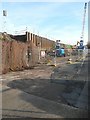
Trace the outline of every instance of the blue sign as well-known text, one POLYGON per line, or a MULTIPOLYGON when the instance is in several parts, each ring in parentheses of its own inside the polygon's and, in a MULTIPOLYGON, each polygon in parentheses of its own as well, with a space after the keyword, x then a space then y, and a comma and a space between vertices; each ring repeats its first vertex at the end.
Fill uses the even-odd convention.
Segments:
POLYGON ((78 46, 78 49, 84 49, 83 40, 80 40, 80 46, 78 46))
POLYGON ((80 46, 83 46, 83 40, 80 41, 80 46))

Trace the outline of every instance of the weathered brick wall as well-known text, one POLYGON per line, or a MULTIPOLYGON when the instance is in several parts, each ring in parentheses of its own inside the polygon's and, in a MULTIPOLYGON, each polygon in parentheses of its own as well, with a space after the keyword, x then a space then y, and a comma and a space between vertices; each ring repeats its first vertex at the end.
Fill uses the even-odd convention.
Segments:
MULTIPOLYGON (((11 39, 10 36, 5 35, 7 36, 5 37, 9 38, 6 40, 2 40, 2 42, 0 42, 0 44, 2 47, 2 52, 0 54, 2 54, 1 57, 2 55, 1 61, 2 61, 0 65, 1 66, 0 69, 0 71, 2 67, 2 72, 5 73, 11 70, 13 71, 17 70, 21 70, 23 69, 32 67, 36 65, 39 61, 40 54, 40 50, 44 49, 45 50, 49 50, 55 46, 55 42, 43 37, 30 33, 25 35, 23 37, 22 34, 20 39, 20 36, 14 36, 12 37, 17 37, 17 40, 11 39), (29 37, 27 39, 26 35, 27 36, 29 37), (26 37, 26 41, 25 40, 26 37), (9 39, 11 40, 8 40, 9 39), (24 42, 21 42, 22 41, 24 42)), ((62 44, 62 45, 65 49, 65 52, 68 53, 68 51, 65 45, 66 44, 62 44)))
POLYGON ((27 42, 28 41, 32 41, 32 44, 33 42, 35 46, 40 47, 42 48, 40 49, 45 49, 49 50, 54 46, 55 42, 51 40, 44 37, 42 37, 38 35, 33 34, 33 33, 28 32, 27 31, 25 35, 14 35, 16 36, 10 35, 10 37, 18 41, 27 42))
POLYGON ((12 71, 21 70, 27 68, 33 67, 34 66, 38 63, 39 59, 40 51, 42 49, 47 49, 51 48, 51 47, 53 43, 54 42, 50 41, 47 39, 37 35, 35 35, 31 33, 29 33, 29 34, 19 36, 12 36, 11 34, 8 40, 3 40, 2 42, 2 46, 1 44, 2 48, 2 59, 1 59, 2 61, 0 65, 1 65, 2 69, 2 73, 5 73, 12 70, 12 71), (27 40, 27 35, 28 35, 28 39, 27 40), (13 40, 11 39, 12 37, 14 39, 13 40), (16 38, 15 41, 14 38, 15 38, 16 38), (25 40, 26 38, 26 42, 25 40))

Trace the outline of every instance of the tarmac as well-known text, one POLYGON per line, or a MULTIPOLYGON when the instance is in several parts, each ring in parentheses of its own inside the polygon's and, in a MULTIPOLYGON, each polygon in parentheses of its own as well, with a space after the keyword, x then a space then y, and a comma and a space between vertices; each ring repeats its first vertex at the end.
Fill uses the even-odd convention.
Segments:
POLYGON ((9 73, 4 75, 2 75, 2 81, 1 79, 2 87, 2 117, 5 118, 29 118, 27 117, 34 118, 88 118, 88 74, 87 65, 88 67, 87 60, 89 58, 85 58, 84 62, 82 60, 79 62, 75 62, 71 64, 67 64, 67 58, 64 59, 66 59, 62 64, 60 60, 60 62, 56 67, 47 65, 37 66, 35 69, 22 71, 9 73), (81 65, 82 63, 83 62, 83 65, 81 65))

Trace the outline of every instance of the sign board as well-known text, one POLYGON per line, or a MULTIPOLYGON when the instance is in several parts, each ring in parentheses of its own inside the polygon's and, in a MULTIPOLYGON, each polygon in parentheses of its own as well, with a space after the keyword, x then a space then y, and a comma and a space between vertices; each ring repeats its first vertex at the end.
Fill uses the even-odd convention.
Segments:
POLYGON ((83 46, 83 40, 80 41, 80 46, 83 46))
POLYGON ((41 57, 45 57, 45 51, 43 50, 41 50, 41 57))

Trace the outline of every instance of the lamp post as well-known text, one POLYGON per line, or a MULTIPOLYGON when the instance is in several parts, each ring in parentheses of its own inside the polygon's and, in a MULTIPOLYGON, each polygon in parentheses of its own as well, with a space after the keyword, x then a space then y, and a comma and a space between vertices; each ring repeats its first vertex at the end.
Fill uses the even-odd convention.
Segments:
POLYGON ((7 11, 5 10, 3 10, 3 32, 6 32, 6 23, 7 11))

